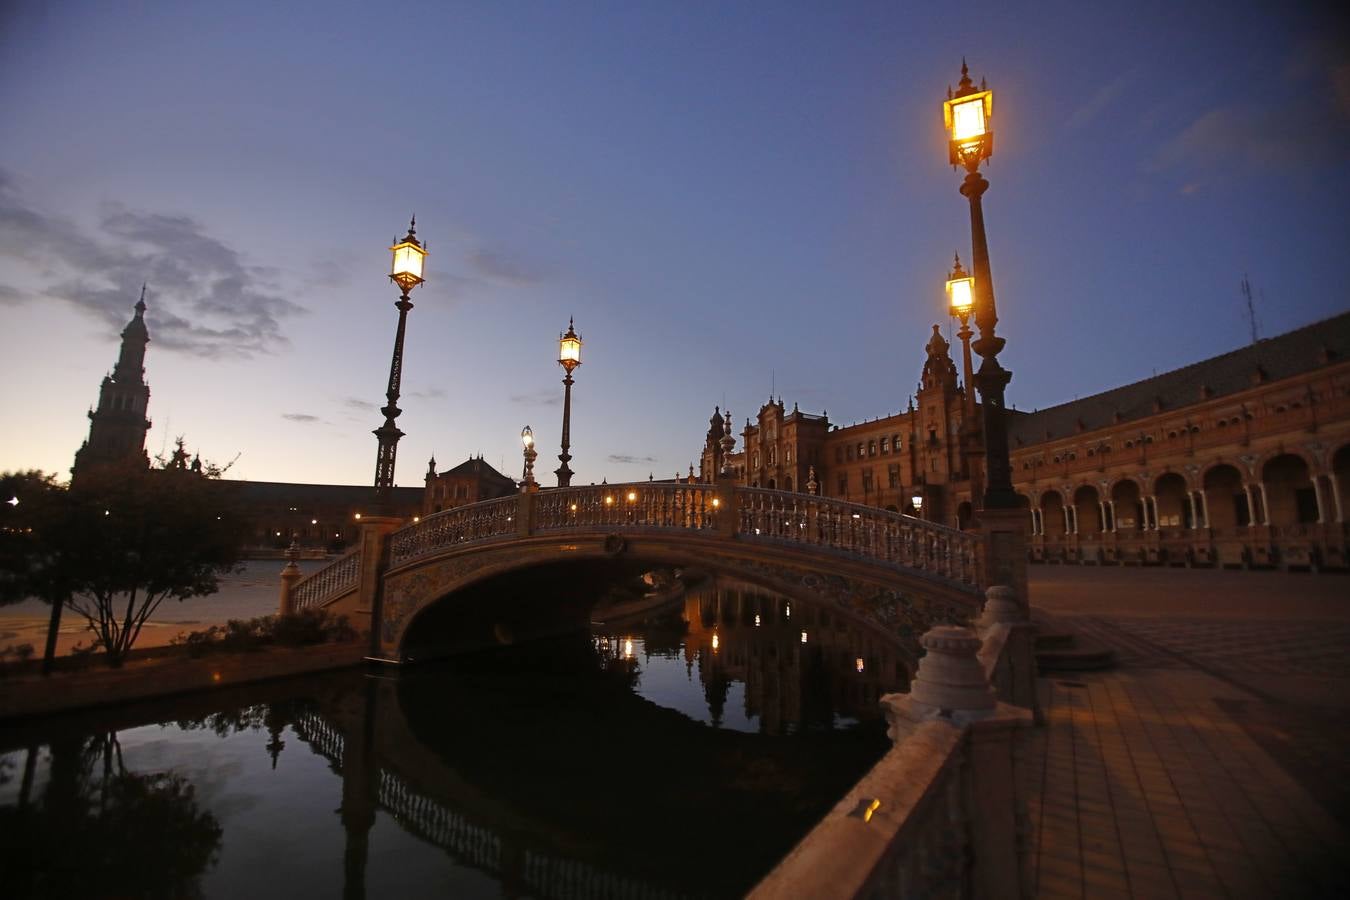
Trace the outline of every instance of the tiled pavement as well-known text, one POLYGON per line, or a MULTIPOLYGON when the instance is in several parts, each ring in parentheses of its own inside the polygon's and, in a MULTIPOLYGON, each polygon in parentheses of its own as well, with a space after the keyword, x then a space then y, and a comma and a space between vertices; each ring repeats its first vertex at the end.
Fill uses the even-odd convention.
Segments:
MULTIPOLYGON (((1350 897, 1350 837, 1328 808, 1253 738, 1252 713, 1266 703, 1223 674, 1223 667, 1276 667, 1304 658, 1309 646, 1345 644, 1346 636, 1332 627, 1284 628, 1292 643, 1276 638, 1272 623, 1214 631, 1210 621, 1197 631, 1173 621, 1152 632, 1149 620, 1139 620, 1118 633, 1102 632, 1122 654, 1124 665, 1115 671, 1042 679, 1042 700, 1048 723, 1033 736, 1031 814, 1035 851, 1032 868, 1039 898, 1350 897)), ((1326 654, 1310 674, 1343 675, 1347 669, 1342 655, 1326 654)), ((1328 744, 1319 751, 1343 768, 1346 745, 1328 744)))

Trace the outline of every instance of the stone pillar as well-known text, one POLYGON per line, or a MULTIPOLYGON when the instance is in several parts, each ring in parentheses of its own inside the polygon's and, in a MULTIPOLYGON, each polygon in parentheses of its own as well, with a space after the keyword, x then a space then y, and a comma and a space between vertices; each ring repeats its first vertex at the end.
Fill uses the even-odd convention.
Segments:
POLYGON ((1189 530, 1195 530, 1198 526, 1198 520, 1197 507, 1194 496, 1194 492, 1188 490, 1186 495, 1187 505, 1189 513, 1189 530))
POLYGON ((353 622, 354 627, 359 630, 368 623, 369 659, 384 662, 401 662, 392 656, 397 653, 397 647, 383 648, 381 637, 381 622, 383 615, 383 599, 384 575, 388 567, 388 535, 402 525, 401 519, 389 516, 366 516, 361 519, 360 535, 360 562, 357 615, 353 622), (362 615, 369 616, 363 621, 362 615))
POLYGON ((295 583, 303 576, 298 565, 299 549, 296 541, 292 540, 290 547, 286 551, 287 563, 280 574, 281 581, 278 614, 283 617, 292 615, 295 611, 292 598, 295 583))
POLYGON ((1110 515, 1110 531, 1114 533, 1118 532, 1115 504, 1113 499, 1107 501, 1106 500, 1110 515))
POLYGON ((720 537, 734 539, 740 528, 740 515, 736 485, 729 478, 717 482, 712 500, 714 527, 720 537))
POLYGON ((1256 509, 1254 503, 1250 484, 1244 482, 1243 487, 1247 503, 1249 518, 1248 528, 1256 527, 1257 522, 1256 509))
POLYGON ((1331 492, 1334 504, 1335 518, 1335 523, 1344 523, 1344 514, 1340 494, 1338 478, 1334 471, 1329 474, 1331 492))
POLYGON ((1200 507, 1203 519, 1203 527, 1207 529, 1210 527, 1210 521, 1207 502, 1207 496, 1203 488, 1198 492, 1200 499, 1200 507))
POLYGON ((1257 486, 1259 491, 1262 519, 1261 525, 1268 526, 1271 524, 1270 520, 1268 498, 1264 482, 1258 482, 1257 486))
POLYGON ((1030 836, 1026 808, 1025 742, 1033 719, 1032 712, 997 702, 976 654, 982 643, 970 629, 938 625, 919 639, 926 650, 909 695, 889 694, 880 700, 887 713, 888 735, 899 745, 926 722, 938 721, 967 730, 966 758, 958 776, 968 781, 962 793, 963 818, 970 835, 971 895, 982 900, 1012 900, 1031 896, 1029 873, 1030 836))
POLYGON ((1314 475, 1312 479, 1317 507, 1317 524, 1326 524, 1325 504, 1322 486, 1322 481, 1320 476, 1314 475))
POLYGON ((981 658, 988 680, 993 684, 998 701, 1032 710, 1040 720, 1037 698, 1033 628, 1012 588, 1004 585, 994 585, 985 590, 986 602, 976 626, 977 632, 982 641, 981 658), (985 658, 985 651, 993 652, 994 658, 985 658))
POLYGON ((983 586, 1004 585, 1011 587, 1026 616, 1030 616, 1027 574, 1027 545, 1024 518, 1019 509, 988 509, 980 511, 980 526, 984 536, 984 567, 980 577, 983 586))
POLYGON ((1066 503, 1062 508, 1064 523, 1064 528, 1066 536, 1072 533, 1069 507, 1066 503))

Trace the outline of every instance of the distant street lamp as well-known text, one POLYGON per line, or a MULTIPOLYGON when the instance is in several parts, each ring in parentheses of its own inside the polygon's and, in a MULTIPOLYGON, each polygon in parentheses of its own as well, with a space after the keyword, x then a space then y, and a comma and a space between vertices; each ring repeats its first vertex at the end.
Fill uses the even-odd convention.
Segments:
POLYGON ((534 463, 538 453, 534 448, 534 437, 530 426, 526 425, 521 432, 521 438, 523 446, 524 464, 523 479, 520 485, 521 489, 526 492, 536 490, 537 486, 534 481, 533 470, 534 463))
POLYGON ((562 452, 559 456, 562 465, 555 471, 559 487, 568 487, 573 473, 568 464, 571 458, 570 451, 570 394, 573 383, 573 371, 581 364, 580 355, 583 340, 574 332, 573 319, 569 318, 569 330, 559 338, 559 364, 564 367, 566 373, 563 381, 565 392, 561 443, 562 452))
POLYGON ((399 315, 387 392, 387 405, 381 409, 385 416, 384 424, 374 431, 378 441, 377 467, 375 481, 378 512, 387 514, 392 511, 390 500, 394 479, 397 444, 403 433, 394 422, 401 412, 397 405, 400 391, 407 312, 414 307, 409 298, 410 291, 423 282, 424 263, 427 252, 415 237, 415 215, 406 236, 390 248, 393 255, 390 277, 402 291, 396 305, 399 315))
POLYGON ((944 119, 949 132, 949 160, 953 166, 962 165, 968 172, 959 191, 969 200, 972 232, 973 283, 972 287, 974 315, 980 335, 973 348, 983 359, 974 379, 983 401, 982 414, 985 450, 985 478, 984 507, 990 509, 1015 507, 1017 498, 1012 486, 1004 395, 1012 374, 1001 367, 996 357, 1006 342, 995 334, 997 315, 981 201, 989 182, 979 174, 979 163, 992 155, 992 92, 982 83, 977 91, 969 77, 967 67, 963 60, 961 81, 955 94, 949 88, 944 107, 944 119))
POLYGON ((915 511, 915 516, 922 519, 922 511, 924 503, 924 496, 920 493, 915 493, 911 498, 911 504, 915 511))
POLYGON ((966 418, 969 423, 973 419, 974 409, 974 387, 972 381, 972 368, 970 340, 973 334, 969 326, 970 316, 974 306, 974 279, 963 270, 957 253, 954 262, 954 268, 947 278, 946 287, 949 300, 949 313, 959 319, 961 326, 957 336, 962 340, 963 352, 963 377, 966 390, 966 418))

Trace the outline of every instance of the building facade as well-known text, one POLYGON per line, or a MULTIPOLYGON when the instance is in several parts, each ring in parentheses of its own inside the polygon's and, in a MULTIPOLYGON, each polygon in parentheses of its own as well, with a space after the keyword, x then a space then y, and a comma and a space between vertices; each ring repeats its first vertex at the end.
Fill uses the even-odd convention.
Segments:
MULTIPOLYGON (((1015 487, 1027 512, 1029 551, 1034 561, 1097 564, 1174 564, 1240 567, 1350 568, 1346 520, 1350 499, 1350 312, 1150 379, 1036 412, 1009 412, 1010 454, 1015 487)), ((934 326, 918 388, 905 411, 848 427, 831 426, 826 415, 811 416, 771 398, 741 432, 740 448, 729 455, 732 477, 740 484, 819 494, 914 514, 963 528, 970 524, 981 493, 983 464, 978 405, 959 382, 948 344, 934 326)), ((701 480, 714 481, 724 467, 722 440, 731 420, 718 409, 704 441, 701 480)))
POLYGON ((492 467, 481 456, 473 457, 445 472, 437 473, 435 457, 430 459, 421 501, 421 515, 427 515, 464 505, 512 495, 518 491, 515 482, 492 467))

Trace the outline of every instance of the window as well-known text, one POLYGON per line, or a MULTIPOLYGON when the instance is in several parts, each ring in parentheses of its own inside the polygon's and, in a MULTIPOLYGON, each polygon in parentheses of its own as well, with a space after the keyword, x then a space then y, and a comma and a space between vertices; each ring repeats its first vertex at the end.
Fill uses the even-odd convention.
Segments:
POLYGON ((873 489, 873 471, 869 468, 862 471, 862 482, 864 494, 870 493, 873 489))
POLYGON ((844 459, 844 453, 843 448, 837 447, 835 455, 836 463, 842 463, 844 459))
POLYGON ((902 448, 900 434, 895 434, 892 441, 894 451, 898 453, 902 448))
POLYGON ((871 457, 876 455, 877 449, 875 440, 868 440, 868 456, 871 457))
POLYGON ((899 464, 892 464, 888 466, 888 487, 892 489, 896 489, 900 487, 899 464))
POLYGON ((880 452, 884 455, 889 452, 889 437, 883 436, 880 440, 880 452))
POLYGON ((854 457, 854 451, 852 445, 850 445, 846 448, 847 452, 847 461, 853 461, 854 457))
POLYGON ((864 457, 865 451, 865 447, 864 443, 860 441, 857 445, 857 456, 860 460, 864 457))
POLYGON ((846 497, 848 493, 848 477, 847 473, 840 473, 838 477, 838 495, 842 497, 846 497))

